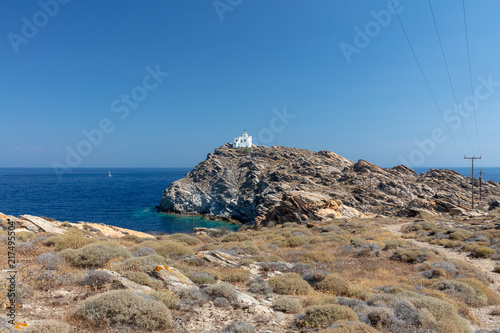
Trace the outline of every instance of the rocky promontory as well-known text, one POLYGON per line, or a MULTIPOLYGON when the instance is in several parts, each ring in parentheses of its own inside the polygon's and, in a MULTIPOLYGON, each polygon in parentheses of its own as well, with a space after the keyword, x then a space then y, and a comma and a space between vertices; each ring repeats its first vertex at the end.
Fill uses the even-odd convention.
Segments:
MULTIPOLYGON (((421 175, 402 165, 387 169, 362 160, 354 162, 329 151, 312 152, 308 150, 276 146, 270 147, 254 146, 250 153, 233 147, 228 143, 216 149, 183 178, 172 183, 164 192, 158 211, 183 214, 195 212, 210 217, 235 220, 265 225, 290 221, 303 222, 336 218, 364 217, 377 215, 396 216, 413 216, 424 211, 428 214, 447 212, 453 214, 467 214, 471 207, 471 178, 465 177, 454 171, 432 169, 421 175)), ((492 181, 481 181, 482 198, 479 202, 479 189, 476 194, 476 208, 484 211, 500 205, 500 185, 492 181)), ((480 183, 476 180, 476 189, 480 183)))

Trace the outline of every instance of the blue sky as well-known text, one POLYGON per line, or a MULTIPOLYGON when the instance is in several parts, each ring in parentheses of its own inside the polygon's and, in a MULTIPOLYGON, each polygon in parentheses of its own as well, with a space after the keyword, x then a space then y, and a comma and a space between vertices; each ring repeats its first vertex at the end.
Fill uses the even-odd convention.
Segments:
MULTIPOLYGON (((275 144, 313 150, 330 150, 352 160, 364 159, 387 168, 402 163, 412 166, 468 166, 471 162, 462 160, 464 155, 483 155, 480 166, 500 166, 498 150, 500 115, 500 83, 499 2, 466 0, 471 61, 473 94, 478 94, 476 117, 479 131, 479 146, 476 131, 474 113, 462 108, 462 119, 452 107, 455 103, 427 1, 394 1, 442 113, 448 121, 444 121, 430 95, 395 14, 388 11, 388 1, 231 0, 209 1, 50 0, 32 1, 3 0, 0 5, 0 76, 0 105, 2 129, 0 133, 0 167, 57 167, 64 171, 77 167, 192 167, 215 148, 233 139, 246 129, 258 144, 270 146, 275 144)), ((470 101, 471 90, 461 1, 432 1, 458 104, 470 101)))

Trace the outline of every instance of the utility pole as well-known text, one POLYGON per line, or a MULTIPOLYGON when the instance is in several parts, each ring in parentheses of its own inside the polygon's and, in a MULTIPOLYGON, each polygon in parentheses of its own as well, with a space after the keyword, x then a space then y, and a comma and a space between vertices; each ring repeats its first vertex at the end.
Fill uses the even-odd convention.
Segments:
POLYGON ((481 168, 480 170, 479 182, 480 196, 480 203, 482 200, 482 177, 483 171, 481 168))
POLYGON ((192 220, 192 229, 193 235, 195 231, 194 222, 194 195, 195 194, 191 193, 191 200, 192 206, 191 204, 192 220))
POLYGON ((481 155, 480 157, 471 156, 473 157, 468 157, 464 156, 464 159, 470 159, 472 163, 472 209, 474 209, 474 160, 479 159, 481 159, 481 155))

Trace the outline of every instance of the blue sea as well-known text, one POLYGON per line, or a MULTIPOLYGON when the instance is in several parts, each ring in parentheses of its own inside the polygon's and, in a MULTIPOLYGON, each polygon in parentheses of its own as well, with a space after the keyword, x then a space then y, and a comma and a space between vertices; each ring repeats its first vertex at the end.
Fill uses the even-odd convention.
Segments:
MULTIPOLYGON (((87 168, 75 169, 72 173, 59 177, 50 168, 0 168, 0 213, 17 216, 23 214, 52 217, 58 220, 74 222, 81 221, 101 223, 147 232, 153 231, 171 233, 192 231, 192 219, 188 217, 159 213, 154 209, 160 202, 164 189, 174 181, 183 177, 191 169, 169 168, 146 168, 142 169, 130 168, 117 168, 111 169, 87 168), (107 176, 110 171, 113 177, 107 176)), ((206 220, 200 217, 195 217, 195 227, 217 227, 224 226, 235 231, 237 226, 226 222, 206 220)), ((500 182, 500 168, 483 168, 483 179, 500 182)), ((470 168, 450 168, 466 176, 470 177, 470 168)), ((426 172, 429 168, 414 168, 417 173, 426 172)))
MULTIPOLYGON (((191 169, 169 168, 114 168, 110 169, 88 168, 74 169, 72 173, 58 177, 51 168, 0 168, 0 213, 17 216, 24 214, 50 217, 62 221, 76 222, 80 221, 102 223, 145 232, 164 232, 169 233, 184 232, 188 233, 192 231, 192 218, 156 212, 155 206, 159 205, 164 189, 174 181, 183 177, 191 169)), ((238 226, 227 222, 207 220, 195 216, 195 227, 225 227, 234 231, 238 226)))

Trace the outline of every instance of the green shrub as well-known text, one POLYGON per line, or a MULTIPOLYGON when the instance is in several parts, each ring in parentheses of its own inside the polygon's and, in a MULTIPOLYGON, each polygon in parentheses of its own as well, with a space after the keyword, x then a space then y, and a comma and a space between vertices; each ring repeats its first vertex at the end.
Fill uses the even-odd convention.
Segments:
POLYGON ((186 255, 193 255, 195 254, 193 250, 189 247, 185 245, 182 243, 174 241, 164 241, 166 242, 162 242, 156 247, 157 253, 167 258, 173 258, 180 257, 186 255))
POLYGON ((148 286, 151 288, 156 290, 161 289, 165 286, 164 285, 162 281, 156 279, 152 279, 150 276, 145 273, 141 272, 127 271, 120 274, 124 277, 136 283, 143 285, 148 286))
POLYGON ((304 295, 309 293, 312 291, 312 287, 299 275, 296 273, 287 273, 283 275, 274 276, 267 281, 275 293, 287 295, 304 295))
POLYGON ((190 277, 191 281, 199 285, 202 284, 210 284, 214 283, 215 280, 213 276, 207 273, 203 272, 201 273, 197 273, 190 277))
POLYGON ((476 248, 474 252, 473 251, 473 256, 477 258, 490 258, 495 254, 496 250, 493 249, 485 246, 481 246, 481 247, 476 248))
POLYGON ((309 327, 327 327, 331 325, 340 320, 351 321, 358 321, 358 317, 354 311, 348 307, 340 305, 334 304, 323 306, 314 306, 306 309, 305 316, 305 325, 309 327))
POLYGON ((29 325, 26 331, 29 333, 69 333, 72 331, 70 325, 66 323, 54 320, 41 320, 33 322, 29 325))
POLYGON ((330 253, 326 251, 311 251, 307 253, 302 257, 301 261, 306 262, 312 262, 329 264, 335 262, 335 257, 330 253))
POLYGON ((242 269, 233 269, 223 274, 222 275, 222 280, 226 282, 233 283, 244 283, 248 282, 249 277, 250 273, 246 270, 242 269))
POLYGON ((332 275, 328 275, 321 281, 315 284, 315 288, 319 290, 324 292, 331 293, 338 296, 349 296, 349 283, 344 280, 336 276, 332 275))
POLYGON ((282 297, 274 300, 273 305, 273 306, 276 311, 280 311, 286 313, 292 313, 292 314, 300 312, 302 309, 300 302, 292 298, 286 297, 282 297))
POLYGON ((113 326, 131 326, 145 330, 165 330, 172 327, 172 317, 170 311, 165 304, 157 301, 153 301, 132 291, 126 290, 113 290, 86 299, 80 307, 75 311, 75 317, 80 320, 87 322, 91 327, 101 328, 106 325, 113 326))
POLYGON ((154 297, 159 301, 166 305, 168 308, 172 308, 176 309, 179 308, 179 302, 180 300, 178 296, 171 291, 169 290, 163 290, 159 291, 155 291, 148 294, 154 297))
POLYGON ((126 259, 131 257, 130 252, 125 248, 120 245, 115 243, 105 242, 100 242, 87 245, 75 251, 75 255, 72 261, 75 266, 80 267, 93 268, 98 267, 102 267, 106 264, 112 259, 117 258, 121 258, 126 259))
MULTIPOLYGON (((56 251, 60 251, 66 249, 79 249, 87 245, 98 242, 97 241, 97 240, 93 238, 89 238, 84 236, 80 234, 70 234, 72 235, 65 236, 60 239, 57 243, 55 250, 56 251)), ((57 237, 59 236, 54 236, 57 237)))

